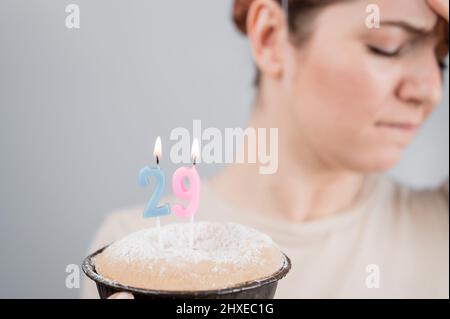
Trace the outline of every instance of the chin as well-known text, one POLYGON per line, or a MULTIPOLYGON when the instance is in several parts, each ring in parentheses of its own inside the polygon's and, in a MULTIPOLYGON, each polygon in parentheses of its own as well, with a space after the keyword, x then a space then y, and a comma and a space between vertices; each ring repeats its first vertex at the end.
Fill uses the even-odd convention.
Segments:
POLYGON ((375 157, 371 164, 372 168, 372 171, 381 172, 389 171, 399 163, 401 159, 401 150, 394 148, 396 149, 381 150, 375 157))
POLYGON ((374 173, 385 172, 390 170, 400 162, 401 156, 401 151, 398 149, 383 149, 367 153, 363 156, 359 156, 354 153, 351 163, 347 166, 350 166, 352 170, 365 173, 374 173))

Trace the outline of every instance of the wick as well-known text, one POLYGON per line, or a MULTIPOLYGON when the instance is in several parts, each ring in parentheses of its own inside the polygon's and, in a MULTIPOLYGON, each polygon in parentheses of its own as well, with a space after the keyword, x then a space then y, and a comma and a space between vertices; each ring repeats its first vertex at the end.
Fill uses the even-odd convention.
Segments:
POLYGON ((160 162, 159 157, 160 156, 156 155, 156 163, 158 166, 160 162))

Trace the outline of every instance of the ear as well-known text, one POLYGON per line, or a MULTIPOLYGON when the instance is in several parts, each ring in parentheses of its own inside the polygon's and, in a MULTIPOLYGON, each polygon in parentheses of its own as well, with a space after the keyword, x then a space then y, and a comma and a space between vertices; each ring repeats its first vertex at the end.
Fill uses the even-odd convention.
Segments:
POLYGON ((262 74, 272 77, 280 77, 283 72, 283 45, 288 37, 288 33, 285 15, 281 6, 276 2, 272 0, 255 0, 251 5, 247 17, 247 33, 251 46, 254 60, 258 68, 262 74))

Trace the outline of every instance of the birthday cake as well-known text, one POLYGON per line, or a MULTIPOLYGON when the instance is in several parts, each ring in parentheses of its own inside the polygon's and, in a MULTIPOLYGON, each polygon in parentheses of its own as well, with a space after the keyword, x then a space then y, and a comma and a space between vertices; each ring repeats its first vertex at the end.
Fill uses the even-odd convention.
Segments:
POLYGON ((206 222, 196 222, 193 227, 188 223, 166 225, 158 230, 157 228, 146 229, 133 233, 109 246, 102 252, 95 257, 95 268, 97 273, 103 277, 126 286, 146 289, 172 291, 201 291, 234 287, 240 284, 265 278, 279 271, 285 262, 285 257, 276 246, 270 237, 255 230, 238 224, 230 223, 221 224, 206 222))

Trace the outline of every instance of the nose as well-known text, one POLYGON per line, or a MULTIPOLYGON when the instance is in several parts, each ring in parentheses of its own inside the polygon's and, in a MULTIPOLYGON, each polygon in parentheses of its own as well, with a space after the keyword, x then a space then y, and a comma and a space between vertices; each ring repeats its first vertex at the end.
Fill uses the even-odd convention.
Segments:
POLYGON ((436 55, 433 51, 432 53, 428 53, 420 58, 420 62, 416 59, 415 63, 409 65, 408 69, 405 73, 397 92, 398 98, 407 104, 416 107, 423 107, 426 115, 434 109, 443 97, 443 89, 442 85, 443 79, 443 74, 436 59, 436 55))

